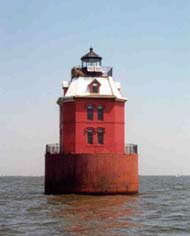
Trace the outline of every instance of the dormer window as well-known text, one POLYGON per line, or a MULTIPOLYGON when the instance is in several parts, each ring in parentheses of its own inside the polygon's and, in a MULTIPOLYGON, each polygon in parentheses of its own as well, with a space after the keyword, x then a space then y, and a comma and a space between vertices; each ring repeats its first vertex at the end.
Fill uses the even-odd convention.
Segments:
POLYGON ((90 94, 91 93, 99 93, 100 85, 101 85, 96 79, 92 81, 89 85, 90 94))
POLYGON ((98 84, 94 83, 93 85, 92 83, 92 92, 94 93, 98 93, 98 84))

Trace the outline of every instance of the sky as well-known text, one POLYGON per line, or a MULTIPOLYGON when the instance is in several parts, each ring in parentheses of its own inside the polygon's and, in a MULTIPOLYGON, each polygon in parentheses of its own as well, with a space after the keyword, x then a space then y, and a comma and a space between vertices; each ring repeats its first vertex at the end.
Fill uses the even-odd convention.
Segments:
POLYGON ((190 16, 190 0, 184 0, 117 0, 98 0, 94 1, 80 0, 32 0, 28 1, 22 0, 13 1, 9 0, 0 0, 0 105, 1 109, 0 118, 0 175, 26 175, 37 176, 44 175, 44 156, 46 143, 58 143, 59 113, 56 101, 62 94, 61 84, 63 80, 70 80, 70 70, 72 66, 80 64, 80 57, 87 53, 91 45, 103 59, 103 65, 113 66, 113 75, 115 80, 121 82, 122 92, 128 99, 126 106, 126 143, 138 143, 139 153, 139 175, 190 175, 190 151, 189 147, 190 135, 190 16))

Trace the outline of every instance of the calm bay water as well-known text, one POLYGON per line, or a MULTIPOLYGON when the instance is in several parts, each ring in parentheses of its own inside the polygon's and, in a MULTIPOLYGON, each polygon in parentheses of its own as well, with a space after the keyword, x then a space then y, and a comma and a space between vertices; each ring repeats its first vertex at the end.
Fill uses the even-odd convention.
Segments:
POLYGON ((44 181, 42 177, 0 177, 0 235, 6 236, 29 235, 36 236, 47 235, 91 235, 99 236, 103 235, 148 236, 160 235, 165 236, 169 235, 176 236, 190 235, 190 177, 157 177, 145 176, 140 178, 140 193, 136 195, 89 196, 85 195, 43 195, 43 183, 44 181))

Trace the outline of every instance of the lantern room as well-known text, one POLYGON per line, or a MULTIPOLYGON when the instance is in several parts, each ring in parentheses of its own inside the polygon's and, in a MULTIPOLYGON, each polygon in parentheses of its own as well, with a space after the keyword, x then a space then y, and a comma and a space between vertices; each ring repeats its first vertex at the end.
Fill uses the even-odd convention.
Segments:
POLYGON ((74 66, 71 70, 71 76, 72 78, 77 77, 103 77, 112 76, 112 67, 108 67, 102 66, 102 57, 98 55, 98 54, 94 52, 92 47, 91 46, 88 53, 81 57, 81 66, 74 66))
POLYGON ((97 54, 94 52, 92 47, 91 47, 89 52, 82 57, 81 58, 82 64, 82 68, 87 68, 89 66, 102 66, 102 57, 97 54))

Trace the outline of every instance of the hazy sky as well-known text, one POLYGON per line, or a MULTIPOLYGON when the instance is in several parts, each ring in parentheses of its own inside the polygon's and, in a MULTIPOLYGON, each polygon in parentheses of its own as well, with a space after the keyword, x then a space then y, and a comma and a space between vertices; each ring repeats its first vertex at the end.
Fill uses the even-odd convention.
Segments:
POLYGON ((82 1, 72 0, 15 0, 0 0, 0 105, 1 109, 0 118, 0 175, 44 175, 44 152, 46 143, 54 143, 58 141, 58 133, 59 115, 56 103, 57 98, 62 95, 61 84, 63 80, 69 80, 71 66, 80 64, 80 57, 86 53, 92 44, 95 51, 102 56, 104 65, 114 66, 114 79, 121 82, 123 93, 129 98, 126 107, 126 134, 127 142, 137 143, 139 147, 140 165, 140 174, 190 174, 190 55, 190 0, 110 0, 82 1))

